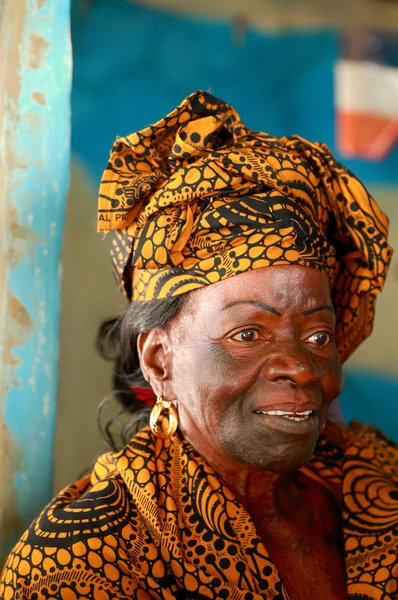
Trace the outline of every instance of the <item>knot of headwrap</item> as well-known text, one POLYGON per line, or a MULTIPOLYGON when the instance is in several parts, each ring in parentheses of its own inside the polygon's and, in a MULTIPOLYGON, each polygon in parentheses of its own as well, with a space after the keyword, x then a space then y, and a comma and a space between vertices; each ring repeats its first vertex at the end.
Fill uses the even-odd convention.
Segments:
POLYGON ((205 92, 196 92, 160 122, 134 134, 116 139, 101 183, 99 199, 98 231, 116 230, 111 251, 116 278, 128 298, 137 301, 153 300, 179 295, 252 269, 273 265, 292 264, 315 268, 326 273, 330 281, 331 295, 336 311, 336 333, 340 359, 345 360, 372 329, 375 295, 382 290, 392 252, 387 242, 388 220, 358 179, 336 160, 325 145, 310 142, 298 136, 278 138, 246 128, 232 107, 205 92))

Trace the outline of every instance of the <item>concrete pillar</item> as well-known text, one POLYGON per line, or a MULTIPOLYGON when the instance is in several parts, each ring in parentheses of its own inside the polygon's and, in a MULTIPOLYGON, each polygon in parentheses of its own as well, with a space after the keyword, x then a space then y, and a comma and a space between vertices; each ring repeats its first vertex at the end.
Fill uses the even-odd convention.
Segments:
POLYGON ((71 81, 70 0, 4 0, 0 30, 0 567, 11 546, 50 497, 53 437, 56 406, 57 381, 60 253, 62 240, 68 176, 70 145, 70 85, 71 81))

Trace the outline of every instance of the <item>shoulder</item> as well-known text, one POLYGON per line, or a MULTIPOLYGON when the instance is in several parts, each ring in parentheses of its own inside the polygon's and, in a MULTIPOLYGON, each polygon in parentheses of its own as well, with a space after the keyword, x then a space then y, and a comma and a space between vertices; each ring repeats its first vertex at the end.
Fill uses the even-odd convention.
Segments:
POLYGON ((350 426, 350 432, 351 436, 349 446, 345 449, 346 461, 353 466, 361 464, 364 470, 376 470, 381 474, 388 477, 392 482, 398 483, 398 448, 395 443, 374 427, 355 421, 350 426))
POLYGON ((115 466, 119 455, 105 455, 98 460, 92 474, 66 488, 48 504, 15 546, 6 563, 0 585, 0 598, 6 600, 22 599, 61 598, 68 600, 79 598, 99 598, 103 600, 111 597, 116 599, 136 597, 134 591, 138 589, 137 579, 134 575, 134 563, 130 553, 139 530, 144 535, 145 529, 125 482, 115 466))
POLYGON ((398 450, 397 445, 375 427, 364 424, 354 420, 348 427, 333 423, 329 423, 320 439, 319 450, 325 463, 329 461, 331 456, 335 457, 334 464, 340 464, 346 473, 351 468, 366 470, 371 469, 389 478, 393 481, 398 482, 398 450))
POLYGON ((398 450, 395 444, 374 427, 365 425, 356 420, 347 426, 328 421, 319 439, 313 456, 308 464, 307 468, 337 489, 342 490, 343 479, 349 470, 354 469, 363 473, 370 469, 375 470, 382 476, 386 476, 394 481, 398 481, 398 450))
POLYGON ((360 445, 362 444, 379 446, 389 448, 392 454, 397 455, 398 451, 397 445, 379 430, 371 425, 367 425, 354 419, 349 425, 345 426, 339 423, 328 421, 324 431, 320 438, 321 442, 331 442, 338 447, 344 452, 345 450, 353 445, 360 445))

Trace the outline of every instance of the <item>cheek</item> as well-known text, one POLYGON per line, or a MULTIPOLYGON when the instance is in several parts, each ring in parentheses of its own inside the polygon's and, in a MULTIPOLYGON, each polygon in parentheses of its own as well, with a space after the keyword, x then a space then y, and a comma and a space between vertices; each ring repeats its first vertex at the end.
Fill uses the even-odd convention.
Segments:
POLYGON ((324 375, 322 379, 322 385, 324 393, 325 398, 330 402, 339 396, 343 388, 344 382, 344 376, 342 366, 337 356, 333 361, 328 361, 324 366, 324 375))
POLYGON ((178 402, 185 412, 201 422, 207 428, 214 430, 220 423, 225 421, 229 412, 236 408, 237 400, 242 396, 253 381, 253 364, 245 364, 232 358, 221 348, 217 346, 211 347, 204 347, 186 348, 179 356, 173 365, 173 373, 174 389, 178 402))
POLYGON ((228 410, 229 406, 234 404, 240 397, 244 396, 256 380, 258 375, 258 366, 254 360, 246 360, 241 357, 238 359, 232 356, 221 346, 215 346, 204 358, 201 364, 201 373, 203 377, 201 384, 201 391, 203 394, 203 399, 213 397, 215 408, 228 410))

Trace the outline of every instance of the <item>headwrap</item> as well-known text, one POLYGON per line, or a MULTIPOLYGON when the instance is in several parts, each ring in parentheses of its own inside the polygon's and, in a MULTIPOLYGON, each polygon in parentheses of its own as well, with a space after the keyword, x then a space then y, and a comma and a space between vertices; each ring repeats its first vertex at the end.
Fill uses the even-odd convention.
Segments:
POLYGON ((345 360, 371 331, 374 317, 375 295, 382 290, 392 252, 387 242, 388 220, 359 180, 336 160, 324 144, 310 142, 299 136, 278 138, 248 129, 231 106, 205 92, 198 91, 185 99, 180 106, 156 124, 126 137, 117 137, 100 186, 98 231, 115 231, 111 252, 116 278, 127 297, 135 301, 156 300, 178 295, 256 268, 289 264, 311 267, 325 272, 330 282, 331 296, 336 312, 337 345, 341 360, 345 360))

